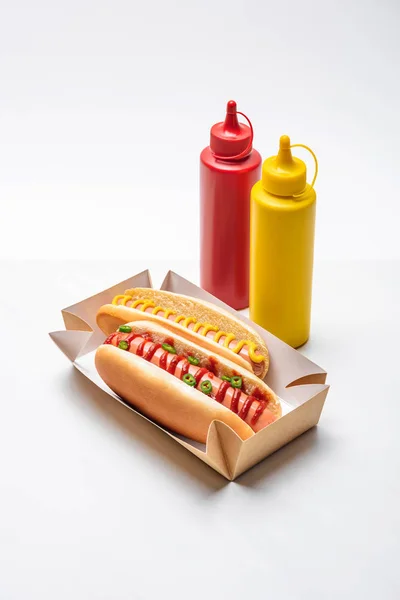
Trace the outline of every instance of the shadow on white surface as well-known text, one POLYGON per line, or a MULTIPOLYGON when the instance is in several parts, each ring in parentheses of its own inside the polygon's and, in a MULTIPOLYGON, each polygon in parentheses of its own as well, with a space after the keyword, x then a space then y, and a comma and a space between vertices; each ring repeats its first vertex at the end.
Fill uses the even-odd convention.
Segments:
POLYGON ((98 388, 93 385, 83 374, 73 368, 68 374, 68 384, 72 393, 70 399, 78 405, 90 403, 92 408, 106 418, 113 427, 117 428, 127 437, 135 440, 135 445, 139 444, 144 453, 151 453, 168 462, 170 467, 181 470, 185 476, 206 487, 212 492, 217 492, 230 482, 203 463, 176 443, 161 431, 98 388))
POLYGON ((299 465, 305 461, 306 457, 313 453, 317 453, 321 446, 325 447, 326 439, 326 432, 321 430, 319 426, 314 427, 272 454, 265 460, 259 463, 245 473, 240 476, 236 481, 239 485, 251 488, 255 488, 268 485, 269 481, 277 477, 286 477, 289 470, 295 470, 299 465))

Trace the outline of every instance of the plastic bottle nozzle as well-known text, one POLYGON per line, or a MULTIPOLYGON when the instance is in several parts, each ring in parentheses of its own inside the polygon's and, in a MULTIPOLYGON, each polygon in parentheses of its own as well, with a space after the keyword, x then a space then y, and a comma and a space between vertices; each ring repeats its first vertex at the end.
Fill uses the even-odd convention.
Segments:
POLYGON ((210 149, 214 156, 218 160, 237 160, 245 158, 250 154, 252 150, 253 132, 251 124, 247 117, 242 113, 237 111, 237 103, 233 100, 229 100, 226 106, 226 113, 224 121, 217 123, 211 128, 210 137, 210 149), (249 125, 238 122, 238 114, 241 115, 248 121, 249 125))
POLYGON ((239 123, 237 117, 237 105, 235 101, 231 100, 227 103, 225 122, 223 127, 225 131, 230 132, 236 134, 240 133, 240 128, 239 123))
POLYGON ((226 110, 227 114, 236 114, 237 110, 237 105, 235 101, 231 100, 227 102, 227 108, 226 110))
POLYGON ((294 163, 290 147, 290 139, 288 135, 284 135, 280 137, 280 142, 279 151, 276 160, 277 167, 285 167, 292 166, 294 163))
POLYGON ((288 197, 303 193, 306 186, 306 166, 304 162, 298 158, 292 156, 291 147, 291 142, 289 136, 283 134, 280 138, 278 155, 269 157, 264 161, 262 171, 262 183, 264 190, 274 195, 288 197))
POLYGON ((282 135, 280 138, 280 149, 290 149, 290 140, 289 136, 286 135, 282 135))

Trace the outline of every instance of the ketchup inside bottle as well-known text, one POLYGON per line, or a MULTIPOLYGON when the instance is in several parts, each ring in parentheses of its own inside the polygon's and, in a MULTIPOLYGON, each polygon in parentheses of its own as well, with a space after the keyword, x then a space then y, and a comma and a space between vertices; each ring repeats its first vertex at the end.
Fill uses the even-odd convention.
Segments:
POLYGON ((236 309, 243 309, 249 305, 249 255, 250 233, 250 193, 252 186, 261 178, 261 156, 252 146, 253 135, 252 128, 238 121, 236 101, 228 101, 225 121, 214 125, 210 133, 210 145, 202 151, 200 159, 200 269, 201 287, 236 309))

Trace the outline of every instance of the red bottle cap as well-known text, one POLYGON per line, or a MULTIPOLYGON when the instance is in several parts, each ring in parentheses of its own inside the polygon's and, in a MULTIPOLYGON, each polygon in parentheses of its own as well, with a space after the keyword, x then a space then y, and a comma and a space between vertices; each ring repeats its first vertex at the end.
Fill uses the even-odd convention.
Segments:
POLYGON ((225 121, 216 124, 211 128, 210 135, 210 147, 212 152, 216 158, 229 160, 243 158, 249 155, 252 149, 253 131, 250 121, 243 113, 237 111, 236 101, 230 100, 227 105, 225 121), (238 122, 237 114, 244 116, 249 123, 249 126, 238 122))

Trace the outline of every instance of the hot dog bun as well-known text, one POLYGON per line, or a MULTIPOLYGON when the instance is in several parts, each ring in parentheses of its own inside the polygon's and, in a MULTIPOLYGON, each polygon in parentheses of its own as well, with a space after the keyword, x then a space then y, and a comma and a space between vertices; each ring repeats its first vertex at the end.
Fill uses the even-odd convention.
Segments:
MULTIPOLYGON (((97 324, 104 333, 108 334, 115 330, 119 325, 128 321, 145 319, 159 324, 170 329, 174 332, 178 331, 193 342, 225 357, 242 367, 253 372, 263 380, 269 368, 269 356, 267 347, 261 337, 250 327, 246 325, 240 320, 226 311, 207 302, 179 294, 148 288, 135 288, 127 290, 124 295, 118 296, 112 301, 117 303, 104 305, 99 310, 97 316, 97 324), (224 332, 231 333, 234 339, 230 348, 214 341, 213 337, 202 335, 202 327, 197 333, 191 329, 195 323, 206 323, 224 332), (245 358, 231 348, 243 340, 249 341, 256 349, 259 362, 252 361, 250 355, 245 358), (159 310, 157 314, 152 314, 153 310, 152 306, 170 311, 178 316, 192 317, 193 325, 185 324, 185 319, 181 319, 181 324, 177 324, 174 320, 160 316, 165 314, 165 310, 159 310), (141 299, 147 299, 152 305, 147 313, 142 310, 144 304, 138 305, 138 309, 128 306, 141 299)), ((227 339, 222 336, 221 341, 227 339)), ((243 346, 244 352, 247 346, 243 346)))
POLYGON ((213 420, 219 420, 225 422, 244 440, 254 435, 253 429, 228 409, 204 395, 196 389, 190 388, 173 376, 158 369, 151 364, 132 354, 124 352, 112 346, 100 346, 96 353, 96 367, 101 377, 110 388, 130 404, 152 419, 164 426, 191 439, 205 443, 209 426, 213 420))
MULTIPOLYGON (((254 435, 252 427, 230 409, 195 388, 189 386, 175 376, 137 355, 108 344, 100 346, 96 351, 95 362, 99 374, 109 387, 130 404, 155 421, 168 428, 191 439, 205 443, 209 427, 213 420, 218 420, 227 424, 244 440, 254 435)), ((281 406, 275 394, 253 374, 203 347, 193 344, 186 338, 173 334, 173 344, 178 355, 190 355, 198 359, 200 367, 212 364, 214 373, 219 377, 225 375, 229 377, 235 375, 243 378, 243 392, 250 394, 256 389, 263 394, 267 401, 268 413, 274 420, 281 415, 281 406)), ((134 321, 128 324, 137 335, 150 334, 152 342, 160 342, 171 339, 171 330, 147 321, 134 321)))

